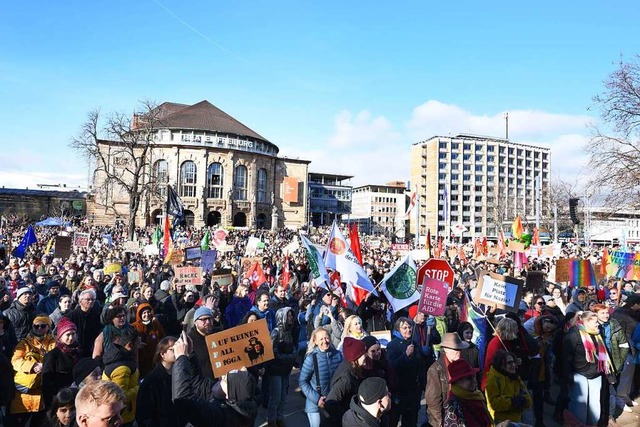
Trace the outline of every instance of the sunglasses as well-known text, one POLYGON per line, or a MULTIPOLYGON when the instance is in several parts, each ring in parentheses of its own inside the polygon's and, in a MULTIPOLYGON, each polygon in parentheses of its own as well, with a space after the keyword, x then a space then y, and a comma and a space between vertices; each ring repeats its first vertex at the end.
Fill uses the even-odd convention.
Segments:
POLYGON ((32 326, 34 327, 32 328, 37 329, 44 329, 50 325, 46 324, 36 324, 32 326))
POLYGON ((537 302, 536 305, 546 305, 546 303, 544 302, 537 302))

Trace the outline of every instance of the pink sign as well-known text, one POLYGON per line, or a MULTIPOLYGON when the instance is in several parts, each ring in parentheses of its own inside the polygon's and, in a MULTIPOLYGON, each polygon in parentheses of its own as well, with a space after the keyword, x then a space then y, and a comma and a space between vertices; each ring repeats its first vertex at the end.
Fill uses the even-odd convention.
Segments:
POLYGON ((421 297, 420 297, 418 310, 424 314, 436 316, 442 316, 445 314, 446 306, 446 301, 449 290, 449 284, 446 282, 425 276, 422 287, 421 297))

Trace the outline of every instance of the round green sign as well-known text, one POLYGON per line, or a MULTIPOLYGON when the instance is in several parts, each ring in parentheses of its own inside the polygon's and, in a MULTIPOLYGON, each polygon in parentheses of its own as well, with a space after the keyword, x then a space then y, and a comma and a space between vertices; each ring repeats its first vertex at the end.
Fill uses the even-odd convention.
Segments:
POLYGON ((386 290, 396 299, 406 299, 412 296, 416 291, 416 272, 406 264, 402 264, 390 278, 386 281, 386 290))

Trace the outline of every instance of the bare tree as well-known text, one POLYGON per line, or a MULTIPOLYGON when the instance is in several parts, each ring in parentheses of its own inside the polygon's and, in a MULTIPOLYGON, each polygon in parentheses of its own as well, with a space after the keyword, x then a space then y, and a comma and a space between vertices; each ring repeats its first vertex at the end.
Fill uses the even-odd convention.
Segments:
POLYGON ((608 76, 604 83, 604 91, 593 98, 596 107, 600 112, 603 123, 599 125, 592 125, 592 136, 587 146, 590 157, 590 165, 594 173, 592 184, 594 189, 598 189, 608 207, 613 208, 629 207, 640 208, 640 56, 636 56, 633 62, 620 61, 616 70, 608 76))
POLYGON ((141 103, 140 112, 130 115, 122 113, 111 113, 103 117, 98 109, 88 112, 87 121, 83 124, 77 136, 72 139, 69 145, 81 156, 95 164, 94 175, 94 185, 106 196, 101 200, 96 200, 96 203, 116 213, 113 201, 109 196, 115 193, 128 196, 128 234, 132 237, 136 224, 136 216, 147 191, 151 191, 154 185, 150 162, 150 152, 155 144, 157 128, 161 126, 161 109, 149 101, 141 103))
POLYGON ((543 191, 542 198, 548 200, 548 203, 543 203, 544 208, 541 217, 541 228, 548 231, 553 240, 554 222, 554 207, 557 207, 557 215, 558 229, 559 233, 569 230, 573 230, 573 226, 569 214, 569 199, 573 197, 577 197, 578 193, 577 182, 572 184, 557 177, 553 177, 550 182, 548 194, 546 188, 543 191))

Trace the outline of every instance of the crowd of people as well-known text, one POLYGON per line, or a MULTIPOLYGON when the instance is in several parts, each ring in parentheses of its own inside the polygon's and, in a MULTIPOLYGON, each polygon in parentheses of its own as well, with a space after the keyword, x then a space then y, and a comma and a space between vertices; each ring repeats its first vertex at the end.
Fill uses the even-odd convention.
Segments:
MULTIPOLYGON (((368 295, 358 306, 344 296, 345 292, 333 292, 315 283, 303 246, 285 250, 298 234, 293 231, 228 231, 225 244, 234 250, 218 253, 214 271, 203 273, 200 285, 185 285, 174 281, 174 265, 165 264, 159 256, 124 251, 124 242, 129 240, 122 225, 101 228, 78 223, 76 230, 92 233, 89 246, 75 249, 64 259, 46 252, 49 240, 61 230, 37 228, 38 242, 30 246, 24 259, 11 256, 10 248, 16 246, 25 228, 2 229, 4 243, 0 251, 0 418, 6 426, 206 426, 254 426, 259 408, 263 406, 269 427, 284 427, 287 405, 295 389, 291 387, 292 372, 299 372, 298 382, 309 426, 418 426, 422 399, 426 401, 426 423, 431 426, 544 425, 544 404, 552 408, 558 425, 614 426, 621 411, 631 411, 640 383, 640 326, 640 296, 637 282, 605 277, 596 286, 572 287, 551 281, 556 259, 531 258, 520 269, 506 256, 495 262, 473 258, 473 248, 449 260, 456 276, 442 316, 427 316, 414 304, 394 312, 382 293, 368 295), (275 359, 215 377, 205 336, 230 328, 265 318, 275 359), (524 288, 517 313, 479 305, 480 319, 468 317, 480 271, 523 277, 535 270, 546 274, 543 288, 524 288), (245 276, 242 262, 250 235, 263 241, 259 254, 266 281, 256 286, 245 276), (211 274, 232 274, 232 283, 220 285, 211 274), (484 330, 484 340, 477 341, 478 330, 484 330), (129 276, 129 271, 141 271, 140 276, 129 276), (108 266, 120 266, 114 274, 108 266)), ((376 286, 400 258, 388 241, 361 236, 363 268, 376 286)), ((174 239, 186 246, 200 245, 205 230, 189 227, 175 230, 174 239)), ((601 255, 599 249, 566 245, 559 256, 595 260, 601 255)), ((307 237, 319 245, 327 244, 328 229, 307 230, 307 237)), ((151 243, 155 229, 136 229, 136 241, 151 243)))

